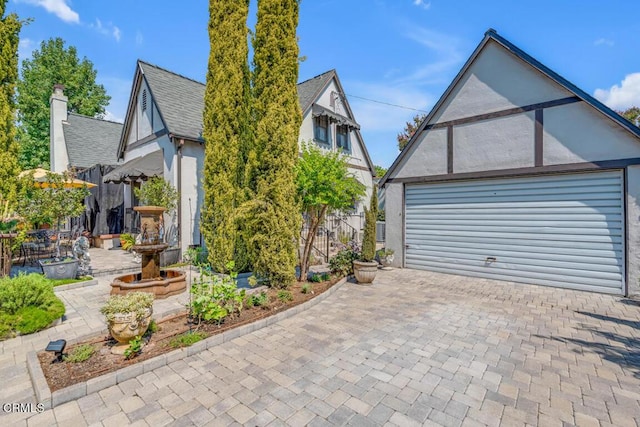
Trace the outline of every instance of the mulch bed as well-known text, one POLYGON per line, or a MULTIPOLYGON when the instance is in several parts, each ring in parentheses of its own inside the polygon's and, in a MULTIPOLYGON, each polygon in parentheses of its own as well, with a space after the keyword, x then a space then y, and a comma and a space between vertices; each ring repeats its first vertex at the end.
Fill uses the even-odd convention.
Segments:
POLYGON ((66 348, 64 352, 69 353, 76 347, 83 344, 91 344, 96 350, 92 357, 83 362, 77 363, 64 362, 52 364, 53 354, 43 351, 37 353, 45 377, 52 392, 128 366, 176 350, 168 344, 175 336, 183 334, 191 329, 203 332, 209 337, 246 324, 271 316, 309 300, 331 288, 340 279, 334 278, 332 280, 318 283, 310 283, 312 291, 306 294, 301 291, 303 283, 296 283, 289 288, 293 297, 292 301, 284 303, 277 298, 278 290, 269 288, 265 290, 269 298, 269 303, 267 307, 253 307, 243 309, 240 315, 232 318, 227 317, 221 325, 205 323, 199 325, 189 324, 186 311, 158 321, 158 331, 152 334, 138 356, 128 360, 124 356, 111 354, 111 347, 116 343, 109 335, 98 337, 72 345, 66 348))

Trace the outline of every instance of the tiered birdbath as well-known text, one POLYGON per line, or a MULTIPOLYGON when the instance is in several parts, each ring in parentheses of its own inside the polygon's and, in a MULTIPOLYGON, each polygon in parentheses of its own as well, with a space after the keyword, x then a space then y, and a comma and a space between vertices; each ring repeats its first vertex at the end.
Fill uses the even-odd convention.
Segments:
POLYGON ((111 294, 124 294, 135 291, 152 292, 156 298, 164 298, 186 291, 186 273, 176 270, 160 270, 160 253, 168 248, 168 244, 162 242, 160 234, 161 222, 161 217, 165 209, 157 206, 140 206, 133 209, 140 214, 141 222, 141 242, 131 248, 142 256, 141 273, 129 274, 117 277, 112 284, 111 294))

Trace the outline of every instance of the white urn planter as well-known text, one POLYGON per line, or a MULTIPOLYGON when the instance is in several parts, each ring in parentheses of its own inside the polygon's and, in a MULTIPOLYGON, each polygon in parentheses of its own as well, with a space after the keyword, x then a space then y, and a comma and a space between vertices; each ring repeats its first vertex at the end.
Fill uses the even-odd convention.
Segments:
POLYGON ((371 284, 376 276, 378 267, 378 263, 376 262, 353 261, 353 266, 354 274, 356 279, 359 284, 371 284))

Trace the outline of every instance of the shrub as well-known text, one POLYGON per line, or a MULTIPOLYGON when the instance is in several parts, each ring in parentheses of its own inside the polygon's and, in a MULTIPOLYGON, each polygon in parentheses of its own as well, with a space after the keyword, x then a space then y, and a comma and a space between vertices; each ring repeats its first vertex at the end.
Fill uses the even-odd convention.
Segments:
POLYGON ((311 285, 308 283, 304 283, 301 289, 301 291, 303 294, 307 294, 307 293, 311 292, 311 285))
POLYGON ((362 246, 361 261, 371 262, 375 259, 376 236, 376 231, 377 205, 378 201, 377 196, 377 186, 374 185, 370 201, 370 205, 369 209, 365 209, 365 224, 363 242, 362 246))
POLYGON ((359 259, 360 255, 359 245, 355 242, 351 242, 348 244, 329 260, 329 265, 332 273, 340 277, 347 276, 353 274, 353 261, 359 259))
POLYGON ((87 360, 95 353, 95 349, 92 345, 88 344, 82 344, 72 349, 68 354, 63 356, 63 361, 73 363, 78 363, 83 362, 87 360))
POLYGON ((25 334, 36 332, 45 328, 65 313, 65 307, 61 300, 54 294, 52 283, 43 276, 36 274, 22 275, 12 278, 6 277, 0 278, 0 339, 11 337, 16 333, 25 334))
POLYGON ((321 276, 322 281, 329 281, 331 278, 331 274, 327 272, 323 272, 321 276))
POLYGON ((123 250, 128 251, 135 245, 136 241, 136 237, 133 235, 129 233, 122 233, 121 235, 120 233, 120 238, 121 246, 123 250))
POLYGON ((139 199, 142 205, 157 206, 165 208, 167 213, 170 213, 176 209, 179 198, 179 195, 175 187, 169 182, 162 177, 157 176, 151 178, 144 183, 140 188, 134 187, 135 196, 139 199))
POLYGON ((171 339, 169 344, 171 348, 176 348, 187 347, 207 337, 204 332, 193 331, 191 332, 187 332, 171 339))
POLYGON ((318 283, 322 281, 322 276, 319 274, 315 273, 313 274, 312 274, 309 280, 311 282, 313 282, 318 283))
MULTIPOLYGON (((201 269, 199 277, 195 279, 191 287, 191 300, 188 305, 188 309, 191 317, 197 319, 198 322, 205 321, 214 321, 218 323, 222 322, 224 318, 230 315, 239 315, 243 309, 246 292, 245 290, 238 290, 236 281, 237 273, 232 273, 229 275, 220 275, 214 274, 206 270, 201 269)), ((233 270, 234 266, 232 262, 227 265, 229 270, 233 270)))
POLYGON ((288 302, 293 301, 293 297, 292 293, 288 290, 283 289, 278 291, 277 296, 277 297, 280 301, 284 303, 288 302))
POLYGON ((260 293, 261 294, 256 294, 250 295, 249 300, 250 298, 252 306, 267 308, 269 303, 268 296, 265 291, 260 293))

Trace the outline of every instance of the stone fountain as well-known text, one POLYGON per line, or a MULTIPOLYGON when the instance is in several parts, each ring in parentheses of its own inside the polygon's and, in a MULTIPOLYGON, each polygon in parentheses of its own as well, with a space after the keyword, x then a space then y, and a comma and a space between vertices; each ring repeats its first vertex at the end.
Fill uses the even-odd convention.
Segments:
POLYGON ((169 246, 161 241, 161 217, 165 208, 154 206, 138 206, 133 208, 141 215, 141 242, 133 246, 132 250, 140 254, 142 258, 141 273, 128 274, 116 277, 112 284, 111 294, 125 294, 129 292, 139 291, 153 293, 156 298, 163 298, 184 292, 186 288, 186 273, 176 270, 160 270, 160 253, 169 246))

